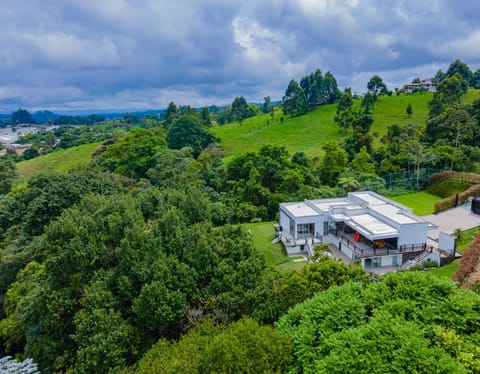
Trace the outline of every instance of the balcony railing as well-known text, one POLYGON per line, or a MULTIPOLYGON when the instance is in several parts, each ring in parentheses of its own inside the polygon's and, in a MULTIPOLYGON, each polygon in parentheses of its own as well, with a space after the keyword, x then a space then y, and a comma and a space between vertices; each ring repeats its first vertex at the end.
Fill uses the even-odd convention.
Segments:
POLYGON ((338 238, 342 244, 345 245, 354 252, 356 256, 361 257, 366 257, 379 256, 399 254, 415 252, 420 252, 426 250, 426 243, 418 243, 405 245, 401 245, 396 248, 375 248, 369 245, 364 243, 360 243, 356 242, 341 232, 337 231, 333 229, 329 231, 338 238))
POLYGON ((311 245, 313 246, 319 244, 323 243, 323 239, 322 235, 318 234, 313 237, 308 237, 295 239, 286 234, 282 232, 281 234, 280 232, 280 240, 287 246, 311 245))

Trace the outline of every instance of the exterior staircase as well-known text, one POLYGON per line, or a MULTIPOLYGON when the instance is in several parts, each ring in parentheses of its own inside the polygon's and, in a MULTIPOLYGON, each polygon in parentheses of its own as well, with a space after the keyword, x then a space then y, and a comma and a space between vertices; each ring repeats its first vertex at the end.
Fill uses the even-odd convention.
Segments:
POLYGON ((402 264, 399 268, 399 270, 407 270, 414 266, 415 266, 421 263, 431 252, 429 251, 424 251, 414 258, 409 260, 402 264))

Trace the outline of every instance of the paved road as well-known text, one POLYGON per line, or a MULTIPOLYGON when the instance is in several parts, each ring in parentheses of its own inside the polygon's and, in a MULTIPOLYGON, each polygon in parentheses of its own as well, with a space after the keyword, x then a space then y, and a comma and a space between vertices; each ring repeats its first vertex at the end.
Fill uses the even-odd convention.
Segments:
MULTIPOLYGON (((454 208, 452 208, 442 212, 422 217, 432 223, 439 226, 439 230, 451 234, 458 228, 462 230, 466 230, 480 225, 480 215, 473 214, 470 209, 470 203, 454 208)), ((434 238, 438 238, 438 232, 435 233, 431 231, 428 235, 434 238)))

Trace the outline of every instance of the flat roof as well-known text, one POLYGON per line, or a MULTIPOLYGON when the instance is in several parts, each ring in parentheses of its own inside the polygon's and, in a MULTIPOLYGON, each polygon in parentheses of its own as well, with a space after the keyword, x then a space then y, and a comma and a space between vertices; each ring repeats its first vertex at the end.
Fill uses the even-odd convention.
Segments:
POLYGON ((408 213, 395 206, 388 204, 376 206, 371 206, 370 209, 378 213, 379 213, 395 222, 401 224, 405 224, 423 222, 423 221, 408 213))
POLYGON ((348 197, 342 198, 338 198, 311 200, 305 200, 305 202, 294 202, 281 204, 289 213, 293 217, 305 217, 321 215, 324 213, 330 214, 331 218, 337 221, 351 217, 358 217, 367 214, 373 218, 372 213, 378 216, 377 221, 388 226, 397 233, 396 229, 384 222, 383 217, 391 224, 398 225, 405 224, 426 223, 426 221, 412 213, 411 209, 382 196, 370 191, 357 192, 349 193, 348 197))
POLYGON ((375 196, 368 192, 357 192, 353 193, 354 196, 363 200, 369 204, 370 205, 377 205, 386 204, 386 201, 375 196))
POLYGON ((349 204, 348 200, 344 198, 340 198, 342 199, 320 200, 311 201, 311 202, 315 207, 323 212, 328 212, 335 208, 341 207, 345 206, 349 204))
POLYGON ((318 215, 319 213, 312 208, 310 206, 303 202, 299 202, 297 203, 292 203, 282 204, 283 207, 294 217, 305 217, 318 215))
POLYGON ((367 213, 368 214, 363 214, 351 216, 348 225, 361 233, 365 236, 370 239, 379 239, 383 237, 394 237, 399 235, 399 231, 393 227, 381 221, 372 215, 367 213))

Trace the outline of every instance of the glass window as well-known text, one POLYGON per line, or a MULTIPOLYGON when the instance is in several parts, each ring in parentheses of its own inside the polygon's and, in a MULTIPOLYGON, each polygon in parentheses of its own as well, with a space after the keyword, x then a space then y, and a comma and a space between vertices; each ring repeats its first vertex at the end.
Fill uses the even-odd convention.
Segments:
POLYGON ((323 235, 328 235, 329 233, 329 222, 327 221, 323 223, 323 235))
POLYGON ((295 223, 294 221, 290 219, 289 224, 289 232, 292 234, 294 234, 295 228, 295 223))
POLYGON ((306 224, 298 224, 297 227, 297 239, 300 238, 314 237, 314 223, 308 223, 306 224))

